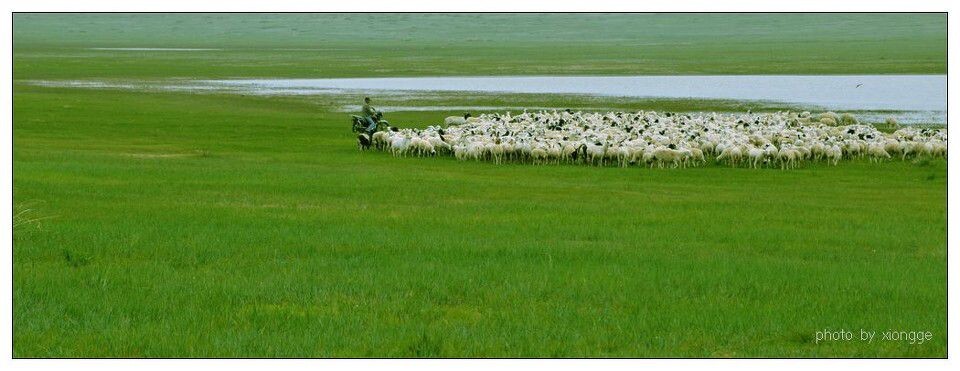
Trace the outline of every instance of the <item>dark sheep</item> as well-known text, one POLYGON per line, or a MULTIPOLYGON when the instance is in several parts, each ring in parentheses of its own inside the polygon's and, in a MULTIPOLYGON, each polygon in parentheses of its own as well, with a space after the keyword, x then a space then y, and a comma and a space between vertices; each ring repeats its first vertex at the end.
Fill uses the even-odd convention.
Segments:
POLYGON ((366 134, 364 133, 357 136, 358 144, 358 148, 361 150, 365 150, 369 149, 371 145, 371 141, 370 137, 366 134))

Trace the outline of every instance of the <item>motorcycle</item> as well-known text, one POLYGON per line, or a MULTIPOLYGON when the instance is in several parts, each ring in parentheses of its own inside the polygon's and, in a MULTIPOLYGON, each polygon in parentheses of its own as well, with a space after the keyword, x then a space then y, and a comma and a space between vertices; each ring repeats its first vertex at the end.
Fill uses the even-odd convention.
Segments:
POLYGON ((374 120, 377 124, 375 130, 369 133, 367 129, 369 124, 365 117, 356 115, 351 115, 352 121, 352 133, 362 133, 373 134, 373 132, 384 131, 388 130, 389 126, 389 122, 382 119, 382 112, 377 112, 375 116, 374 115, 374 120))

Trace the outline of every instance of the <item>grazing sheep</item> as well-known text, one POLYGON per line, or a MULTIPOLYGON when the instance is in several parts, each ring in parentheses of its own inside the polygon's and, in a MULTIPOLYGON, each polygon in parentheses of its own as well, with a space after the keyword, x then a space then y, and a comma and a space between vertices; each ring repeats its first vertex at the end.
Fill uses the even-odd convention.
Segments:
POLYGON ((655 154, 655 150, 649 150, 643 151, 642 160, 644 164, 649 164, 651 168, 654 166, 655 160, 656 159, 655 154))
POLYGON ((762 149, 754 147, 750 147, 747 152, 747 156, 750 160, 751 168, 757 168, 759 163, 764 159, 765 153, 762 149))
POLYGON ((357 138, 358 142, 358 148, 361 150, 366 150, 370 148, 371 146, 371 140, 370 138, 367 134, 363 133, 359 134, 357 138))
POLYGON ((673 167, 677 167, 680 163, 681 157, 681 153, 676 150, 668 148, 659 148, 654 151, 653 155, 654 159, 658 162, 658 166, 662 168, 665 164, 669 163, 673 167))
POLYGON ((588 161, 593 164, 600 163, 598 164, 602 166, 607 147, 606 144, 593 143, 586 145, 586 153, 588 157, 588 161))
POLYGON ((409 146, 410 138, 403 136, 397 136, 392 139, 390 147, 392 155, 396 157, 397 156, 404 155, 409 146))
POLYGON ((568 161, 572 161, 576 160, 576 155, 578 151, 579 147, 576 143, 572 142, 567 142, 562 145, 560 156, 564 159, 568 161))
POLYGON ((923 155, 932 157, 934 154, 934 147, 932 143, 930 142, 925 142, 920 145, 920 151, 923 155))
POLYGON ((871 157, 871 161, 880 161, 884 159, 888 159, 892 156, 885 150, 885 145, 882 143, 872 143, 868 145, 867 152, 871 157))
POLYGON ((426 139, 436 152, 441 153, 447 153, 451 150, 451 146, 447 143, 440 137, 430 137, 426 139))
POLYGON ((428 143, 421 138, 417 137, 412 137, 409 142, 409 147, 413 154, 418 155, 423 155, 426 148, 425 144, 428 143))
POLYGON ((389 140, 388 132, 384 131, 375 132, 372 136, 372 143, 375 148, 379 150, 385 149, 388 144, 388 138, 389 140))
POLYGON ((462 116, 450 116, 445 118, 444 122, 445 126, 449 126, 462 125, 466 124, 468 119, 472 116, 470 113, 466 113, 462 116))
POLYGON ((690 152, 690 158, 692 161, 694 165, 698 165, 703 164, 706 162, 705 157, 703 151, 697 148, 693 148, 689 150, 690 152))
POLYGON ((559 163, 561 159, 561 147, 558 145, 552 145, 547 148, 547 158, 551 159, 556 163, 560 164, 559 163))
POLYGON ((732 166, 737 166, 738 163, 742 156, 742 150, 737 146, 727 146, 722 150, 721 154, 716 157, 716 161, 720 162, 724 160, 728 161, 732 166))
POLYGON ((531 150, 531 157, 534 164, 540 164, 545 163, 545 161, 548 157, 547 151, 542 148, 538 147, 531 150))
POLYGON ((600 113, 556 112, 524 112, 520 114, 488 114, 450 118, 457 123, 446 127, 437 125, 419 129, 399 129, 391 126, 388 131, 358 137, 358 148, 388 150, 395 156, 421 156, 450 155, 460 160, 546 164, 572 163, 602 166, 613 163, 618 166, 683 167, 704 164, 708 159, 735 167, 745 161, 749 168, 758 168, 778 164, 784 169, 797 167, 807 161, 823 161, 836 165, 841 159, 868 156, 874 162, 896 157, 905 160, 912 157, 946 157, 947 130, 906 126, 887 134, 870 125, 859 124, 852 115, 828 112, 816 115, 805 112, 780 112, 764 114, 704 114, 658 113, 653 111, 600 113), (805 117, 813 123, 804 122, 805 117))
POLYGON ((832 145, 826 149, 825 154, 828 161, 832 161, 833 165, 837 165, 839 161, 843 157, 841 148, 837 145, 832 145))
POLYGON ((797 163, 801 157, 801 152, 793 148, 784 147, 779 150, 778 155, 778 160, 780 161, 782 170, 783 169, 796 167, 797 163))

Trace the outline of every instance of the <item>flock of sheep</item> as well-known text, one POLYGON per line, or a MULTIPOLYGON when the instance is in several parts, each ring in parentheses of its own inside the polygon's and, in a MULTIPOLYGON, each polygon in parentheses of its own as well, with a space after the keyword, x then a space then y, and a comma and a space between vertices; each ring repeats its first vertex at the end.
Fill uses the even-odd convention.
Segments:
POLYGON ((479 117, 448 117, 444 126, 430 126, 422 130, 393 128, 374 133, 371 138, 362 133, 358 139, 361 149, 372 148, 390 152, 395 156, 426 156, 449 155, 461 160, 547 164, 571 163, 596 165, 682 167, 702 165, 712 161, 732 166, 792 168, 811 161, 823 161, 835 165, 842 159, 866 157, 874 161, 920 157, 946 157, 946 130, 906 127, 891 133, 883 133, 872 126, 857 123, 855 117, 828 112, 817 115, 793 112, 728 114, 715 113, 694 115, 644 111, 633 113, 586 113, 565 111, 527 113, 486 114, 479 117))

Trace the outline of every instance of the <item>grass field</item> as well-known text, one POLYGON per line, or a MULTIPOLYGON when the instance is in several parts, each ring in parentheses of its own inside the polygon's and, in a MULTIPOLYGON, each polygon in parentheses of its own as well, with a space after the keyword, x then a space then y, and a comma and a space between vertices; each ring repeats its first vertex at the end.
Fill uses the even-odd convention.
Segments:
MULTIPOLYGON (((723 167, 654 170, 563 166, 496 165, 441 158, 400 158, 356 151, 341 104, 356 102, 356 96, 274 97, 38 87, 24 82, 37 79, 136 78, 572 73, 945 73, 945 15, 757 15, 756 22, 719 16, 616 17, 600 21, 568 15, 514 22, 527 38, 499 47, 514 35, 500 27, 477 41, 477 22, 441 34, 448 17, 383 16, 370 31, 354 33, 358 15, 321 23, 307 16, 214 16, 198 27, 202 14, 134 20, 127 16, 19 15, 15 16, 14 207, 22 222, 14 227, 14 357, 942 357, 946 355, 946 163, 942 160, 807 166, 793 171, 734 169, 723 167), (932 342, 815 342, 815 331, 843 329, 931 331, 932 342), (84 49, 121 46, 245 48, 218 52, 121 52, 84 49), (621 43, 651 43, 663 39, 690 47, 651 45, 642 62, 607 63, 646 47, 615 47, 621 43), (263 51, 314 45, 356 46, 364 52, 263 51), (536 58, 536 50, 567 43, 573 56, 536 58), (819 46, 759 51, 802 40, 819 46), (412 51, 387 44, 415 45, 420 63, 408 63, 412 51), (584 33, 563 34, 572 19, 584 33), (388 24, 401 24, 411 32, 389 32, 388 24), (694 17, 702 21, 684 29, 683 22, 694 17), (489 50, 505 53, 495 64, 489 50), (703 53, 716 57, 698 60, 687 57, 703 53)), ((738 102, 605 99, 548 95, 499 97, 467 94, 419 98, 418 104, 457 105, 524 104, 631 109, 736 110, 761 108, 738 102)), ((452 112, 402 112, 388 116, 393 123, 433 124, 452 112)), ((515 19, 497 15, 480 24, 500 24, 515 19)))
POLYGON ((412 76, 433 75, 517 75, 756 74, 946 73, 946 14, 665 14, 441 15, 295 15, 231 14, 129 15, 116 14, 58 15, 19 14, 14 18, 15 74, 35 78, 141 77, 145 78, 266 76, 271 77, 412 76), (89 50, 89 48, 154 47, 223 49, 211 51, 178 52, 89 50))

